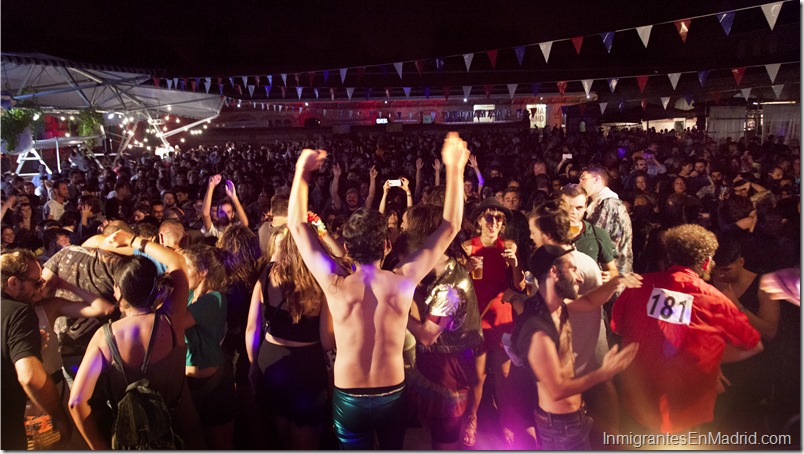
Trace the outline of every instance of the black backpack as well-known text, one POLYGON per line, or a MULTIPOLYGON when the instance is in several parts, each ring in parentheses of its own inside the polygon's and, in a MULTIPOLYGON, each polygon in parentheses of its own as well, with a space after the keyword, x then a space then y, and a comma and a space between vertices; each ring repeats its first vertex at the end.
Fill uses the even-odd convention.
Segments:
MULTIPOLYGON (((148 387, 150 382, 146 377, 130 384, 123 368, 123 363, 113 335, 109 323, 104 325, 104 332, 116 367, 122 372, 124 379, 128 385, 124 396, 117 404, 117 411, 113 427, 112 442, 112 450, 155 450, 182 449, 184 444, 180 437, 173 431, 172 420, 170 410, 161 393, 148 387)), ((156 313, 152 333, 146 351, 141 371, 144 375, 147 369, 153 343, 157 332, 160 316, 156 313)))

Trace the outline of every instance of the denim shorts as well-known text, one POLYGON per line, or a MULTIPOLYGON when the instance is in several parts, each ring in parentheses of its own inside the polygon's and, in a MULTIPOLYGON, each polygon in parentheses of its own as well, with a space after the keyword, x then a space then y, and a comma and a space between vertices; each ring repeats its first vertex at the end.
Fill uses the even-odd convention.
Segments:
POLYGON ((589 435, 593 419, 586 414, 586 409, 582 408, 572 413, 560 414, 548 413, 539 408, 534 413, 537 435, 542 450, 591 450, 589 435))

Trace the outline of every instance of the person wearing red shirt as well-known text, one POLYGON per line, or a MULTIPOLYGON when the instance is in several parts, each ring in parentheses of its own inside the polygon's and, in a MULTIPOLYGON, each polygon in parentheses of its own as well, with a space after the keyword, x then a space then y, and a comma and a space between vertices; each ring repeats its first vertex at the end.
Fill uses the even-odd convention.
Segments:
POLYGON ((667 252, 671 265, 666 271, 644 274, 642 288, 624 290, 613 306, 611 326, 623 339, 623 346, 636 342, 641 346, 634 361, 621 375, 621 393, 625 409, 641 427, 635 430, 676 433, 713 421, 721 363, 744 360, 762 351, 760 336, 743 313, 722 293, 704 281, 714 265, 712 258, 718 246, 715 235, 701 226, 686 224, 668 230, 666 236, 667 252))

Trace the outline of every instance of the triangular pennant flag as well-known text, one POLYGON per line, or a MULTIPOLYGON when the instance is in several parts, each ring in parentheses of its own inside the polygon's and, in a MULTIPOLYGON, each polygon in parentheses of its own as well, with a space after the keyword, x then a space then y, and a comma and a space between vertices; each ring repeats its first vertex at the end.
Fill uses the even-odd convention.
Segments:
POLYGON ((539 46, 543 54, 546 63, 548 62, 551 49, 553 41, 547 41, 549 42, 540 43, 539 46))
POLYGON ((327 84, 330 73, 330 71, 328 70, 323 70, 322 72, 325 86, 327 84))
POLYGON ((669 79, 673 88, 673 90, 675 90, 680 77, 681 73, 669 73, 668 76, 669 79))
POLYGON ((514 96, 518 86, 518 84, 507 84, 508 90, 511 98, 512 100, 514 96))
POLYGON ((562 115, 567 115, 568 110, 569 106, 566 105, 562 105, 561 107, 562 115))
POLYGON ((610 89, 610 93, 612 93, 613 94, 615 90, 618 83, 619 78, 611 78, 613 79, 608 79, 608 85, 610 89))
POLYGON ((737 85, 739 86, 746 69, 746 67, 741 67, 737 68, 734 68, 731 70, 734 77, 737 85))
POLYGON ((387 87, 385 91, 386 97, 386 98, 390 98, 390 91, 387 87))
POLYGON ((186 85, 187 79, 182 79, 178 82, 180 82, 180 89, 182 90, 186 90, 186 85))
POLYGON ((245 86, 249 85, 248 84, 248 80, 247 82, 248 77, 246 76, 241 76, 241 79, 243 83, 242 85, 245 86))
POLYGON ((173 78, 173 86, 177 88, 178 90, 179 84, 179 79, 177 78, 173 78))
POLYGON ((233 87, 235 86, 234 81, 234 77, 229 77, 229 81, 231 86, 233 87))
POLYGON ((624 109, 625 105, 624 101, 620 101, 618 105, 618 109, 621 113, 624 109))
POLYGON ((155 87, 159 87, 160 85, 160 78, 158 77, 153 77, 153 83, 155 87))
POLYGON ((602 114, 604 113, 608 103, 606 102, 600 102, 599 105, 601 113, 602 114))
POLYGON ((429 99, 430 95, 430 91, 431 91, 430 87, 424 87, 424 95, 426 99, 429 99))
POLYGON ((323 109, 323 116, 325 116, 326 118, 327 113, 327 109, 323 109))
POLYGON ((308 79, 310 87, 311 87, 314 85, 315 73, 316 72, 308 72, 308 79))
POLYGON ((347 87, 346 89, 347 95, 349 100, 351 100, 355 89, 354 87, 347 87))
POLYGON ((584 117, 587 106, 586 104, 579 104, 578 106, 579 114, 584 117))
POLYGON ((472 86, 463 86, 462 89, 463 87, 464 98, 467 99, 469 98, 470 93, 472 89, 472 86))
POLYGON ((298 73, 293 73, 294 78, 296 82, 296 86, 300 86, 300 74, 298 73))
POLYGON ((691 107, 694 100, 693 99, 692 95, 688 94, 684 97, 688 106, 691 107))
POLYGON ((496 65, 498 50, 491 50, 486 52, 492 66, 492 68, 496 68, 496 65))
POLYGON ((531 85, 532 90, 532 94, 535 96, 539 93, 541 85, 541 83, 532 83, 532 87, 531 85))
POLYGON ((270 96, 270 92, 272 87, 269 85, 268 85, 264 86, 264 87, 266 95, 266 98, 269 98, 270 96))
POLYGON ((365 99, 370 99, 372 91, 372 88, 366 88, 365 95, 365 99))
POLYGON ((774 83, 777 75, 780 68, 780 64, 776 63, 778 64, 769 64, 765 65, 766 70, 772 83, 774 83))
POLYGON ((645 26, 637 27, 636 30, 645 48, 647 48, 651 33, 652 29, 652 25, 645 26))
POLYGON ((748 102, 750 96, 751 88, 749 87, 750 88, 745 88, 741 89, 741 93, 744 99, 748 102))
POLYGON ((416 69, 420 77, 422 76, 423 69, 424 63, 422 60, 418 60, 414 62, 416 69))
POLYGON ((403 87, 403 91, 406 97, 408 97, 410 96, 411 88, 412 87, 403 87))
POLYGON ((319 100, 319 92, 318 88, 314 88, 314 94, 317 100, 318 98, 319 100))
POLYGON ((436 67, 439 71, 443 69, 444 64, 444 60, 441 58, 436 58, 435 61, 436 67))
POLYGON ((660 99, 662 103, 664 109, 666 110, 670 99, 670 97, 660 97, 660 99))
POLYGON ((573 37, 571 40, 575 48, 577 54, 579 55, 583 41, 584 36, 576 36, 578 37, 573 37))
POLYGON ((769 25, 771 30, 773 30, 781 8, 783 3, 784 2, 777 2, 773 3, 765 4, 761 6, 762 11, 769 25))
POLYGON ((218 85, 220 94, 222 95, 224 91, 224 85, 222 84, 220 84, 218 85))
POLYGON ((365 67, 358 67, 357 70, 357 76, 358 80, 362 80, 362 78, 364 75, 365 71, 365 67))
POLYGON ((602 41, 608 53, 612 52, 611 51, 612 45, 613 44, 614 32, 607 32, 601 34, 602 41))
POLYGON ((442 87, 442 93, 444 96, 446 101, 447 100, 449 99, 450 91, 451 87, 447 86, 443 86, 445 87, 442 87))
POLYGON ((514 48, 514 51, 517 59, 520 66, 522 65, 525 53, 525 46, 519 46, 514 48))
POLYGON ((286 98, 286 86, 281 86, 280 88, 283 100, 284 99, 286 98))
POLYGON ((712 92, 712 97, 715 104, 719 104, 721 97, 721 93, 718 91, 714 91, 716 92, 712 92))
POLYGON ((678 20, 674 22, 675 25, 678 31, 679 35, 684 43, 686 42, 686 38, 690 28, 691 20, 689 19, 682 20, 678 20))
POLYGON ((591 84, 592 86, 593 81, 592 79, 588 79, 586 80, 582 80, 581 82, 585 91, 586 95, 589 96, 590 92, 591 84))
POLYGON ((254 91, 256 87, 254 86, 256 85, 248 85, 248 87, 247 87, 251 98, 252 96, 253 98, 254 91))
POLYGON ((648 104, 646 99, 642 99, 640 104, 644 111, 645 110, 646 110, 648 104))
POLYGON ((210 90, 211 86, 211 82, 210 78, 206 78, 205 83, 204 81, 205 89, 206 93, 208 94, 210 90))
POLYGON ((727 12, 721 13, 717 15, 718 20, 722 27, 726 35, 729 36, 732 26, 735 15, 734 11, 727 12))
POLYGON ((342 84, 345 83, 345 79, 348 69, 349 68, 342 68, 338 71, 340 71, 340 75, 342 82, 342 84))
POLYGON ((280 74, 280 75, 283 82, 284 86, 287 86, 287 74, 284 73, 280 74))
POLYGON ((649 77, 648 75, 641 75, 643 76, 638 76, 636 77, 640 91, 640 93, 642 93, 647 82, 649 77))
POLYGON ((699 82, 702 88, 704 86, 708 77, 709 71, 710 70, 703 70, 705 71, 700 71, 698 72, 698 76, 699 82))
POLYGON ((242 97, 242 86, 240 85, 235 85, 235 89, 242 97))
POLYGON ((302 113, 303 111, 303 107, 299 107, 299 113, 302 113))
POLYGON ((223 85, 223 79, 222 77, 218 77, 217 79, 218 85, 223 85))
POLYGON ((473 53, 469 53, 467 54, 463 54, 463 57, 466 69, 468 72, 470 69, 471 65, 474 55, 473 53))
POLYGON ((484 92, 486 95, 487 99, 491 97, 490 96, 492 92, 493 86, 491 85, 484 85, 484 92))
POLYGON ((199 78, 195 78, 192 82, 191 80, 191 88, 193 92, 196 92, 198 84, 200 80, 199 78))
POLYGON ((772 88, 776 98, 778 100, 780 99, 781 93, 784 87, 784 84, 779 84, 777 85, 772 85, 772 88))
POLYGON ((267 75, 268 83, 271 87, 273 85, 272 82, 272 75, 267 75))
POLYGON ((402 78, 403 62, 399 62, 393 64, 397 72, 400 79, 402 78))
POLYGON ((260 83, 260 76, 254 76, 255 82, 255 84, 258 88, 261 84, 260 83))
POLYGON ((567 83, 566 81, 558 81, 556 83, 558 90, 561 95, 564 95, 566 89, 567 83))
POLYGON ((173 80, 171 79, 167 79, 167 86, 169 90, 172 89, 173 85, 173 80))

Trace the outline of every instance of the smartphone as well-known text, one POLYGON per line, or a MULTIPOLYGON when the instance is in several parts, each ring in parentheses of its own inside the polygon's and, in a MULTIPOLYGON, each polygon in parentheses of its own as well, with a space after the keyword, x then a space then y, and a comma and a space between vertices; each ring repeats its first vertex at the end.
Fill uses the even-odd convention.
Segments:
POLYGON ((396 179, 394 180, 389 180, 389 186, 392 187, 400 187, 401 185, 401 179, 396 179))
POLYGON ((562 159, 566 160, 574 158, 572 157, 574 156, 570 153, 566 153, 562 154, 562 159))

